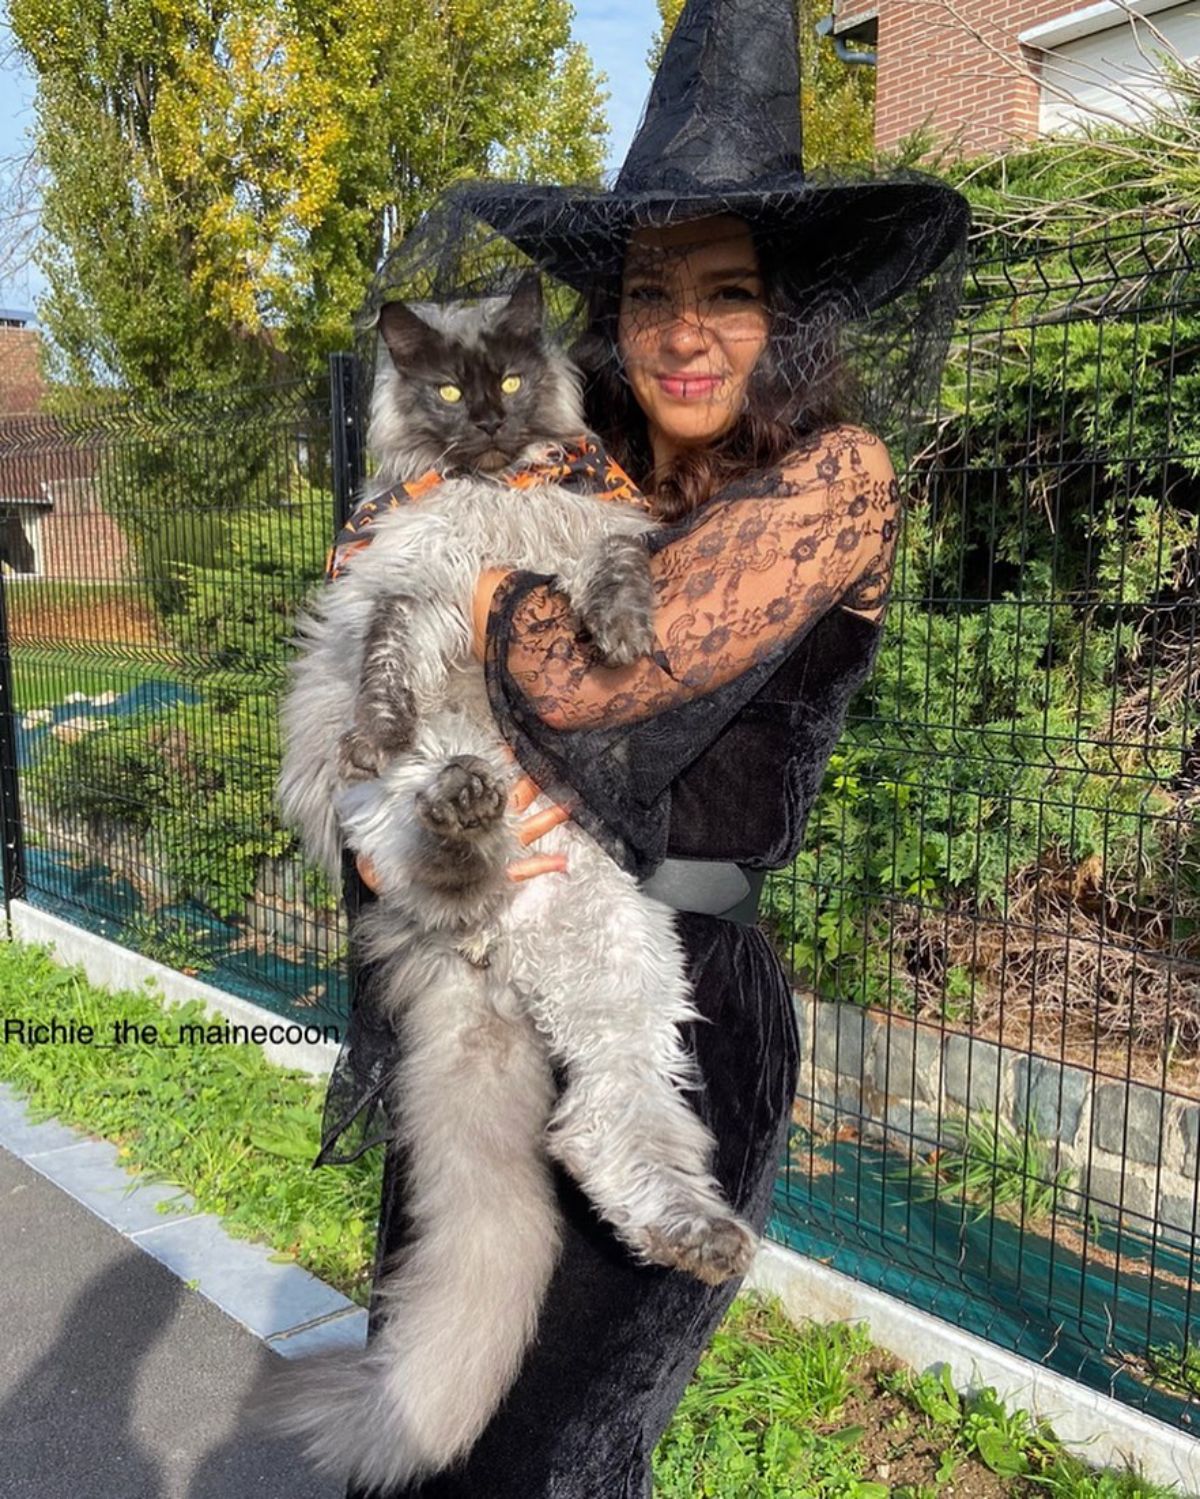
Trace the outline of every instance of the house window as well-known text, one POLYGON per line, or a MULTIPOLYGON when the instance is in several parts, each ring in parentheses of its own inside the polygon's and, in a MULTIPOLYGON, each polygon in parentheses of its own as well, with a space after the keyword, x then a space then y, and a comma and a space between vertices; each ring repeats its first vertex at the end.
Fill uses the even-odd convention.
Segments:
POLYGON ((1155 54, 1172 49, 1189 62, 1200 56, 1200 11, 1194 3, 1180 4, 1171 0, 1131 0, 1128 7, 1102 0, 1021 33, 1018 39, 1040 59, 1039 130, 1044 134, 1070 133, 1086 122, 1135 122, 1149 111, 1147 107, 1169 99, 1155 54))
POLYGON ((44 571, 42 550, 41 511, 31 506, 0 503, 0 562, 5 572, 20 576, 42 576, 44 571))

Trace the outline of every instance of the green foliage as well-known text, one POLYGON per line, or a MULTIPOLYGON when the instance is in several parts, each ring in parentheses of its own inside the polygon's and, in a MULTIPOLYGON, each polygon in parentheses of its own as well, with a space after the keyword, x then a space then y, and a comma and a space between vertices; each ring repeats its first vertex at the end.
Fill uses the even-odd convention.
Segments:
POLYGON ((194 926, 176 918, 164 919, 145 913, 137 913, 124 924, 122 932, 123 941, 135 950, 169 967, 194 973, 213 967, 210 949, 211 935, 206 929, 194 926))
POLYGON ((887 1488, 866 1478, 861 1441, 865 1429, 841 1418, 856 1388, 855 1370, 870 1349, 864 1329, 841 1324, 798 1331, 765 1302, 739 1302, 716 1334, 654 1455, 655 1491, 670 1499, 710 1496, 714 1499, 742 1499, 746 1496, 801 1495, 829 1499, 886 1499, 887 1488))
POLYGON ((309 488, 297 493, 287 506, 254 506, 224 516, 221 550, 204 561, 178 562, 174 568, 181 604, 172 623, 190 679, 205 689, 211 699, 223 703, 237 690, 260 691, 280 688, 297 607, 311 586, 323 576, 331 526, 332 504, 327 493, 309 488))
MULTIPOLYGON (((27 774, 31 796, 58 816, 83 818, 91 826, 96 847, 133 835, 144 837, 179 899, 192 896, 225 919, 241 913, 254 888, 262 861, 291 852, 295 839, 279 826, 274 794, 279 755, 277 707, 297 605, 323 571, 332 510, 329 494, 292 476, 282 501, 207 512, 145 505, 144 554, 156 556, 152 582, 179 665, 172 675, 195 688, 200 700, 121 720, 71 743, 53 742, 27 774)), ((162 945, 151 923, 144 940, 162 945)), ((326 906, 330 892, 313 891, 326 906)))
POLYGON ((567 180, 594 180, 603 161, 605 132, 597 77, 583 49, 571 41, 567 0, 515 0, 501 7, 468 0, 432 7, 407 0, 385 7, 358 0, 206 6, 191 0, 167 8, 140 0, 14 0, 8 11, 16 44, 37 81, 35 140, 44 170, 42 266, 49 286, 38 313, 54 344, 56 373, 76 388, 117 383, 139 394, 222 388, 320 369, 329 350, 346 344, 350 322, 390 233, 402 231, 455 177, 529 169, 567 180))
POLYGON ((881 1384, 885 1390, 902 1396, 936 1427, 956 1432, 962 1424, 962 1401, 954 1385, 949 1365, 944 1363, 937 1372, 930 1371, 918 1373, 908 1369, 902 1369, 893 1374, 881 1376, 881 1384))
POLYGON ((946 1119, 940 1128, 947 1142, 931 1162, 913 1162, 913 1180, 928 1184, 914 1195, 914 1202, 941 1198, 972 1206, 977 1219, 1007 1210, 1028 1227, 1044 1221, 1060 1209, 1060 1197, 1074 1182, 1074 1172, 1068 1168, 1054 1169, 1054 1144, 1041 1140, 1031 1123, 1021 1131, 984 1110, 965 1119, 946 1119))
POLYGON ((181 705, 68 742, 56 742, 28 773, 27 782, 33 799, 58 816, 83 818, 92 827, 94 845, 102 850, 110 839, 142 836, 180 901, 191 896, 223 918, 239 915, 253 890, 261 862, 290 852, 294 838, 279 828, 273 804, 279 749, 274 695, 231 695, 221 708, 207 701, 181 705))
POLYGON ((1181 1395, 1194 1402, 1200 1401, 1200 1349, 1195 1342, 1189 1342, 1185 1347, 1176 1343, 1151 1345, 1147 1357, 1154 1383, 1160 1387, 1181 1395))
MULTIPOLYGON (((888 939, 897 911, 932 903, 1001 918, 1013 877, 1049 858, 1064 869, 1098 860, 1110 921, 1167 926, 1195 952, 1200 923, 1196 835, 1179 827, 1174 782, 1196 732, 1195 691, 1184 660, 1200 554, 1200 451, 1186 436, 1200 424, 1200 310, 1192 293, 1198 241, 1190 224, 1200 188, 1200 95, 1194 73, 1179 79, 1175 105, 1135 128, 1102 127, 1078 138, 1049 139, 989 160, 935 162, 971 198, 977 237, 964 310, 943 378, 937 439, 913 465, 894 601, 874 675, 859 697, 810 819, 806 846, 789 877, 771 882, 767 906, 802 981, 823 996, 911 1008, 916 977, 888 939), (1163 648, 1173 635, 1184 642, 1172 660, 1163 648)), ((960 972, 949 1006, 969 1019, 970 975, 960 972)), ((906 143, 904 160, 916 165, 935 143, 927 135, 906 143)))

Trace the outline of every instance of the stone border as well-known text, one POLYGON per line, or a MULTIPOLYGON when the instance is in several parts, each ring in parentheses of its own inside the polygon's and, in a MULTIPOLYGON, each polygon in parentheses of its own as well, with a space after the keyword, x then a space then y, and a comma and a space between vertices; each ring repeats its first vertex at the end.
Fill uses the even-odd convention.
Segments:
POLYGON ((1023 1135, 1031 1126, 1050 1149, 1053 1171, 1070 1170, 1074 1189, 1059 1192, 1062 1210, 1096 1216, 1189 1249, 1196 1243, 1200 1141, 1200 1103, 1149 1085, 1097 1075, 1076 1065, 1033 1056, 1014 1048, 884 1012, 795 994, 802 1057, 798 1098, 811 1102, 819 1120, 856 1118, 864 1137, 906 1152, 927 1153, 945 1142, 945 1123, 991 1114, 1023 1135))
POLYGON ((1145 1477, 1161 1484, 1180 1484, 1180 1499, 1200 1493, 1200 1441, 1122 1403, 1012 1353, 773 1242, 764 1242, 744 1284, 779 1295, 787 1315, 798 1324, 850 1321, 866 1323, 873 1341, 922 1373, 948 1364, 956 1387, 962 1391, 991 1385, 1005 1402, 1051 1424, 1063 1445, 1094 1467, 1136 1466, 1145 1477))
MULTIPOLYGON (((201 1000, 209 1014, 248 1026, 279 1024, 285 1017, 169 967, 18 899, 10 903, 9 936, 32 943, 52 943, 57 959, 65 965, 81 965, 92 984, 113 991, 152 985, 164 999, 180 1002, 201 1000)), ((262 1050, 267 1059, 280 1066, 298 1069, 318 1078, 330 1075, 339 1047, 327 1042, 263 1041, 262 1050)))
POLYGON ((34 1123, 17 1092, 0 1082, 0 1144, 194 1288, 218 1308, 285 1358, 336 1348, 362 1347, 366 1342, 367 1311, 298 1265, 274 1262, 269 1246, 230 1237, 217 1216, 198 1212, 190 1195, 163 1183, 148 1182, 120 1167, 115 1145, 70 1128, 55 1120, 34 1123), (165 1215, 157 1211, 158 1203, 172 1201, 180 1211, 165 1215))

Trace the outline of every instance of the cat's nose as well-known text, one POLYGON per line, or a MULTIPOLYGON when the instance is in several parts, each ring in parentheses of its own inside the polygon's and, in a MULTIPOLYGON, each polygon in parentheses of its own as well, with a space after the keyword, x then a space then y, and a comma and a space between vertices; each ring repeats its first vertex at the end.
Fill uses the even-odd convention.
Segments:
POLYGON ((482 432, 489 436, 494 436, 503 423, 503 416, 490 416, 479 419, 476 424, 482 432))

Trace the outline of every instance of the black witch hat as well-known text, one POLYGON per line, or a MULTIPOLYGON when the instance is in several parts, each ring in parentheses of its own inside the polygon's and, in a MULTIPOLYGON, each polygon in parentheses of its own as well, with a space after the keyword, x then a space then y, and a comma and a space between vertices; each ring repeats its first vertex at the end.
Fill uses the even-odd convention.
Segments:
POLYGON ((601 192, 573 187, 507 183, 477 184, 458 196, 461 204, 531 257, 544 271, 578 289, 594 285, 598 273, 617 268, 632 228, 668 225, 720 212, 736 214, 788 251, 790 278, 836 296, 849 316, 861 316, 894 299, 944 261, 964 239, 970 216, 967 200, 945 183, 922 175, 856 180, 807 177, 803 168, 798 44, 792 0, 687 0, 661 60, 635 138, 611 188, 601 192))

